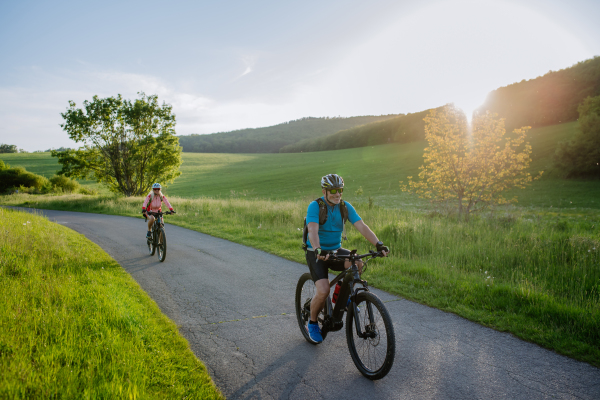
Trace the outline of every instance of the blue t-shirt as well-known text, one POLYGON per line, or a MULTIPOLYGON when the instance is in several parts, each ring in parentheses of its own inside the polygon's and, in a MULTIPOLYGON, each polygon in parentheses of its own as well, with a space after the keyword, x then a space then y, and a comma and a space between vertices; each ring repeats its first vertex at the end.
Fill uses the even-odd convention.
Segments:
MULTIPOLYGON (((335 250, 341 247, 341 243, 343 228, 343 224, 339 203, 338 205, 330 206, 325 202, 328 213, 327 221, 323 225, 319 225, 319 235, 320 245, 323 250, 335 250)), ((319 205, 317 201, 313 201, 308 205, 306 222, 307 224, 312 222, 319 223, 319 205)), ((345 201, 348 212, 348 220, 353 224, 362 219, 357 213, 354 208, 349 202, 345 201)), ((310 241, 307 238, 307 247, 312 248, 310 241)), ((321 198, 325 201, 324 197, 321 198)))

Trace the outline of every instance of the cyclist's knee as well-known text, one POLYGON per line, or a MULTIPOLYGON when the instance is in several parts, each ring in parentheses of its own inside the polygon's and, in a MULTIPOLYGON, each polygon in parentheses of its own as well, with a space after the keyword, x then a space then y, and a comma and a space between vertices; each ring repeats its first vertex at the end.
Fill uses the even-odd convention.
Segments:
POLYGON ((315 282, 317 293, 317 294, 321 296, 327 296, 328 293, 329 295, 329 283, 328 279, 320 279, 315 282))

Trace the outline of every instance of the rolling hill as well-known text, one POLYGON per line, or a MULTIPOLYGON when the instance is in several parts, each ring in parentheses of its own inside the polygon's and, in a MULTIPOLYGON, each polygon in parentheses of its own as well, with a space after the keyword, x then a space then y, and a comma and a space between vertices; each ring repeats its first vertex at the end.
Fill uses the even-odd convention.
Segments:
POLYGON ((253 128, 204 135, 192 134, 193 135, 178 136, 184 152, 219 153, 277 153, 283 147, 307 139, 311 139, 329 135, 349 128, 396 117, 396 114, 377 116, 363 116, 344 118, 337 117, 331 118, 321 118, 307 117, 268 127, 252 129, 253 128))

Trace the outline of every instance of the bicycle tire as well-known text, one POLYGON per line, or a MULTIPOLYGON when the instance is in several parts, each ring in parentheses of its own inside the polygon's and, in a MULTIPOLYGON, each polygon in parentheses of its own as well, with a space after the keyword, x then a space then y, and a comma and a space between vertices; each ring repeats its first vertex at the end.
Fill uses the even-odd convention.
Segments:
POLYGON ((386 376, 392 368, 395 356, 395 336, 391 318, 383 302, 373 293, 361 292, 356 297, 357 305, 359 309, 359 321, 361 330, 370 332, 375 327, 375 337, 369 338, 361 338, 357 335, 354 320, 354 306, 350 307, 346 319, 346 337, 351 356, 358 370, 368 379, 377 380, 386 376), (369 321, 368 310, 369 304, 373 312, 373 321, 369 321))
MULTIPOLYGON (((305 339, 310 343, 316 345, 317 343, 311 339, 308 333, 308 324, 310 317, 310 301, 314 296, 316 289, 310 273, 305 273, 300 278, 297 284, 295 299, 295 306, 298 323, 301 331, 305 339)), ((319 313, 318 321, 322 332, 323 339, 325 339, 327 332, 323 331, 322 326, 324 318, 324 313, 323 310, 319 313)))
POLYGON ((164 261, 166 257, 167 247, 166 234, 163 228, 161 228, 157 231, 158 235, 157 246, 158 254, 158 258, 160 262, 164 261))
POLYGON ((152 231, 151 238, 147 240, 148 249, 150 256, 153 256, 155 253, 156 248, 154 239, 155 233, 156 232, 152 231))

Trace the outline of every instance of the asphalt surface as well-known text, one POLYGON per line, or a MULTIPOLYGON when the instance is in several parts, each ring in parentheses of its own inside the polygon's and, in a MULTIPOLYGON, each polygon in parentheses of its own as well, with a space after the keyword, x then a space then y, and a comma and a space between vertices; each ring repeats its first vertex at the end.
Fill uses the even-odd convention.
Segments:
POLYGON ((230 399, 527 399, 600 399, 600 369, 565 357, 507 334, 483 327, 455 315, 408 301, 377 290, 373 290, 385 303, 392 317, 397 341, 395 363, 386 378, 373 382, 363 377, 354 366, 347 347, 344 329, 329 334, 324 342, 317 346, 307 343, 299 331, 294 310, 295 286, 300 275, 308 270, 306 266, 228 241, 167 224, 168 249, 165 262, 161 264, 156 256, 149 256, 145 242, 145 224, 142 219, 115 216, 44 210, 27 210, 39 213, 82 234, 100 246, 126 269, 159 306, 164 313, 175 322, 195 353, 206 365, 217 386, 230 399))

